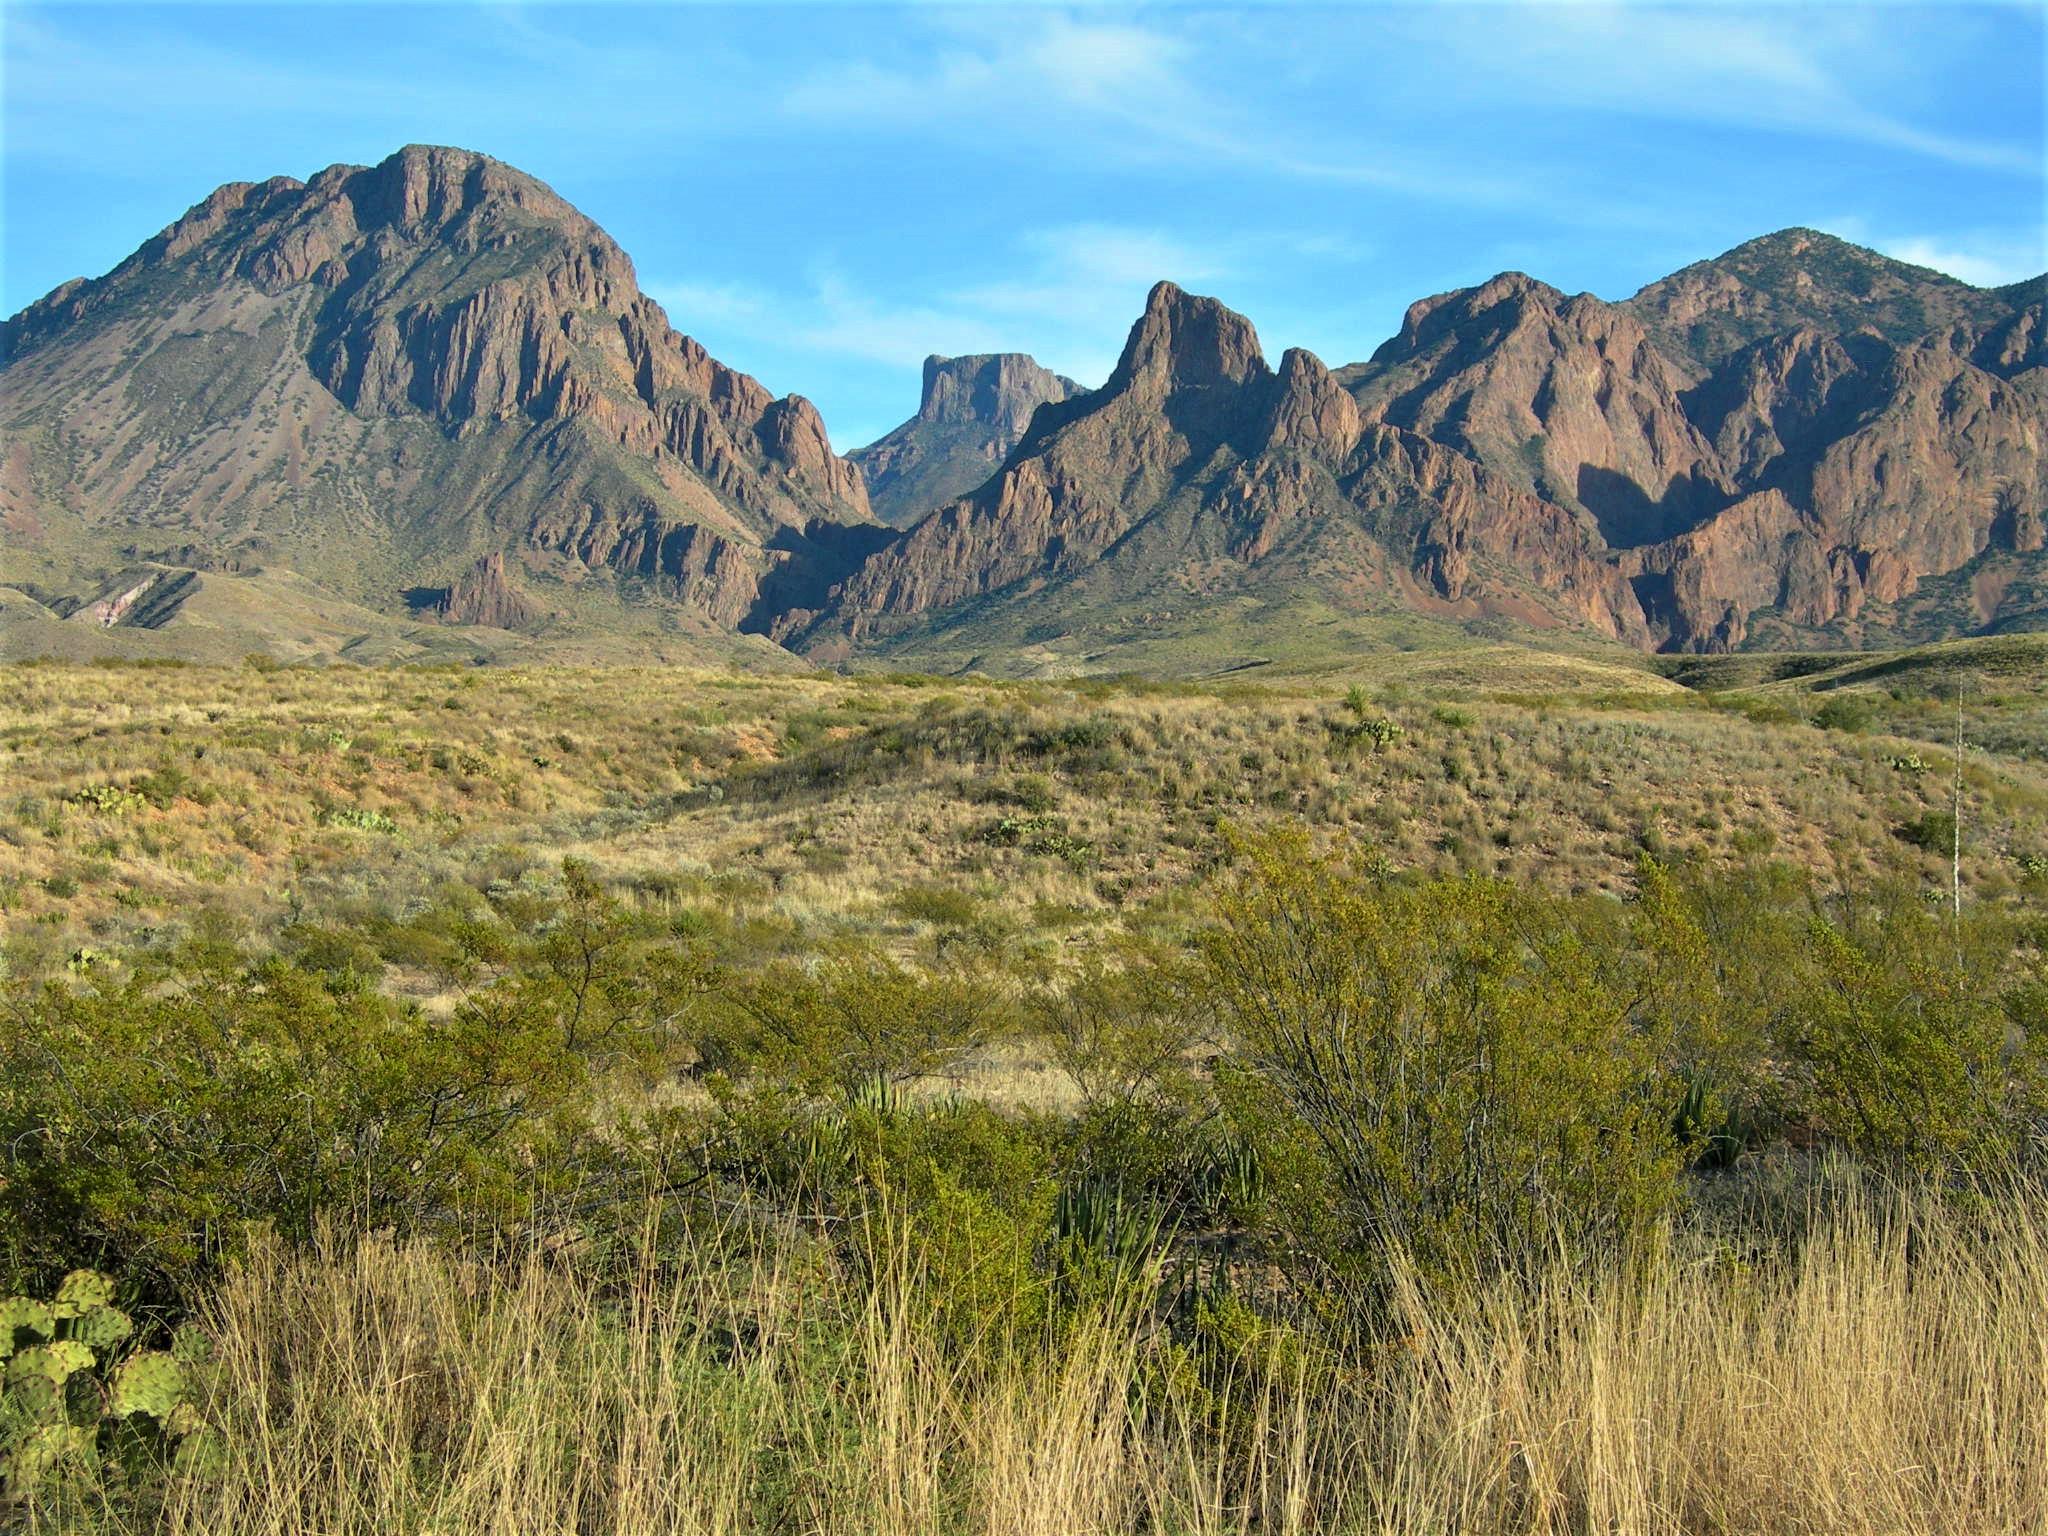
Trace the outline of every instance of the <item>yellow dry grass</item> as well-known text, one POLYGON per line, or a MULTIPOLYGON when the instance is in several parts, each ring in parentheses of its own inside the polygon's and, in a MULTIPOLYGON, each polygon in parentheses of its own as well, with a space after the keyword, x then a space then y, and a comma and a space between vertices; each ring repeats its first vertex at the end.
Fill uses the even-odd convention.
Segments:
POLYGON ((2048 1208, 2038 1191, 1965 1222, 1921 1198, 1892 1194, 1823 1216, 1802 1249, 1747 1265, 1687 1243, 1623 1264, 1564 1254, 1535 1280, 1440 1296, 1408 1282, 1379 1346, 1339 1368, 1315 1360, 1198 1383, 1165 1352, 1141 1305, 1110 1306, 1058 1339, 965 1362, 943 1349, 905 1249, 866 1285, 790 1232, 762 1234, 747 1254, 685 1246, 681 1263, 608 1290, 543 1257, 491 1266, 378 1239, 256 1259, 238 1269, 208 1308, 223 1356, 210 1411, 236 1448, 222 1479, 180 1484, 159 1529, 171 1536, 522 1536, 543 1532, 710 1536, 767 1530, 888 1536, 1073 1536, 1143 1531, 1208 1536, 1345 1531, 1398 1536, 1733 1536, 1817 1531, 1843 1536, 1969 1536, 2041 1530, 2048 1516, 2048 1208))

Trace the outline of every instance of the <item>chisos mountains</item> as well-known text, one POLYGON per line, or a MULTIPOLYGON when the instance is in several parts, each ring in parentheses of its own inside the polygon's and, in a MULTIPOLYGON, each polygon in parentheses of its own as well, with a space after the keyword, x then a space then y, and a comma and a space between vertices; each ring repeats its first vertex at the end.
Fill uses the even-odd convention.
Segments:
POLYGON ((971 493, 998 469, 1028 428, 1038 406, 1086 393, 1084 385, 1044 369, 1028 356, 1015 353, 926 358, 920 407, 916 416, 872 444, 847 456, 863 470, 872 508, 883 522, 906 527, 933 509, 971 493))
POLYGON ((1984 290, 1805 229, 1771 234, 1610 303, 1513 274, 1419 301, 1369 361, 1333 368, 1295 348, 1272 367, 1250 322, 1217 302, 1159 283, 1107 383, 1089 391, 1017 354, 928 360, 918 414, 875 444, 841 458, 808 401, 774 395, 676 331, 604 231, 531 176, 468 151, 411 146, 377 166, 222 187, 102 279, 64 284, 0 330, 0 646, 14 655, 156 645, 186 654, 666 656, 788 666, 875 656, 988 671, 1200 670, 1476 631, 1652 653, 1867 646, 2048 626, 2047 279, 1984 290))
POLYGON ((660 307, 640 292, 629 259, 598 227, 533 178, 478 154, 414 146, 369 169, 338 165, 303 183, 288 178, 222 187, 101 280, 64 285, 5 325, 1 585, 76 621, 175 620, 151 594, 181 582, 214 623, 236 578, 285 570, 317 588, 336 632, 383 619, 369 640, 406 653, 389 628, 412 615, 569 632, 658 626, 724 654, 792 609, 814 608, 878 541, 860 471, 832 452, 816 410, 800 397, 778 398, 671 329, 660 307))

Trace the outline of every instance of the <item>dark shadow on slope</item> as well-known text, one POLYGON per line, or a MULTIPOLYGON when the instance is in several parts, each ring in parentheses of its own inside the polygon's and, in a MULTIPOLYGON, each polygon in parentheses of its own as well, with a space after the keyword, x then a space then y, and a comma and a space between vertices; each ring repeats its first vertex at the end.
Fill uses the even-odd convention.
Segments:
POLYGON ((1658 543, 1696 527, 1729 504, 1729 498, 1716 486, 1696 473, 1673 480, 1660 498, 1652 498, 1641 486, 1620 472, 1586 463, 1578 468, 1576 497, 1594 519, 1605 542, 1613 549, 1635 548, 1658 543))

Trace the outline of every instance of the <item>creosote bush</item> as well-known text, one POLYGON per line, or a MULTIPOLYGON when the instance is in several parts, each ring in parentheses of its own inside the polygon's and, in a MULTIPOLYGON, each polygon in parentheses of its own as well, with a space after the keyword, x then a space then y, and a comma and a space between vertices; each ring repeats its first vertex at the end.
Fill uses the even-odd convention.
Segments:
POLYGON ((1559 1241, 1576 1248, 1639 1232, 1678 1197, 1673 1087, 1663 1073, 1669 1042, 1632 1012, 1624 981, 1559 910, 1501 885, 1473 880, 1393 883, 1372 879, 1292 835, 1253 842, 1205 947, 1222 1022, 1243 1053, 1236 1080, 1242 1112, 1259 1135, 1306 1144, 1297 1215, 1336 1274, 1397 1249, 1432 1272, 1525 1266, 1559 1241))

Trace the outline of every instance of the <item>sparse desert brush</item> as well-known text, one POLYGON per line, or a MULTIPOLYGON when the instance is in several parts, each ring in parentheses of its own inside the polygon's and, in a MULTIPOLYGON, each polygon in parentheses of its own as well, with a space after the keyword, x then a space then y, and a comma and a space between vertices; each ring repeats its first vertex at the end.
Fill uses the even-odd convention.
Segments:
MULTIPOLYGON (((34 893, 82 851, 92 823, 147 834, 117 855, 122 876, 181 913, 211 904, 317 903, 358 864, 401 904, 498 843, 523 841, 548 861, 571 853, 626 881, 647 867, 759 867, 791 910, 858 923, 863 907, 838 904, 857 891, 997 879, 996 907, 1025 920, 1045 866, 1071 853, 1069 904, 1100 880, 1149 900, 1197 879, 1213 819, 1307 818, 1323 829, 1385 828, 1409 866, 1492 869, 1533 837, 1543 853, 1525 866, 1550 885, 1623 890, 1638 830, 1655 818, 1675 857, 1726 858, 1760 830, 1789 858, 1831 869, 1846 849, 1866 872, 1887 860, 1935 860, 1894 839, 1884 825, 1933 807, 1873 812, 1877 758, 1932 750, 1704 709, 1674 710, 1652 694, 1526 697, 1460 674, 1454 702, 1432 702, 1428 684, 1362 689, 1370 721, 1333 685, 1282 679, 1266 690, 1094 682, 1071 685, 811 677, 749 679, 631 670, 464 673, 438 692, 410 671, 75 668, 9 668, 0 706, 0 756, 25 834, 0 845, 0 871, 34 893), (1066 818, 1056 856, 977 843, 991 800, 1022 815, 1066 818), (321 834, 324 811, 356 806, 433 835, 342 849, 321 834), (65 802, 92 784, 142 797, 113 817, 65 802), (1701 814, 1715 797, 1725 799, 1720 823, 1701 814), (1483 706, 1486 730, 1457 723, 1483 706)), ((1972 697, 1965 822, 2004 829, 1966 851, 1966 878, 1988 878, 2007 844, 2048 841, 2048 776, 2031 693, 1972 697)), ((128 923, 111 891, 23 913, 79 926, 128 923)), ((1880 712, 1872 729, 1911 725, 1941 739, 1938 709, 1924 721, 1880 712)))

